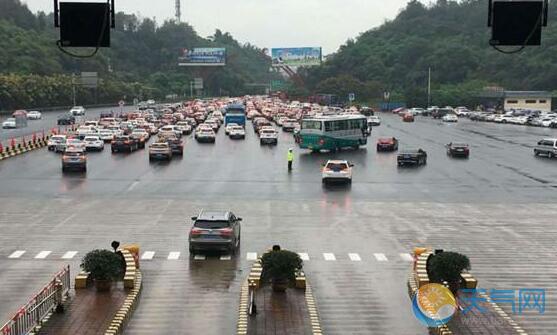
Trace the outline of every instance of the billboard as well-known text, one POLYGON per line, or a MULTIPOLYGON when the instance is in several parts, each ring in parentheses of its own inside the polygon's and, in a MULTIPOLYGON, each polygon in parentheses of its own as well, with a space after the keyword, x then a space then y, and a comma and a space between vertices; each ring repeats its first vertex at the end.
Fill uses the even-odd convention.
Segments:
POLYGON ((279 66, 283 65, 292 66, 312 66, 321 65, 322 53, 321 47, 302 47, 300 48, 274 48, 271 50, 272 62, 273 66, 279 66))
POLYGON ((194 48, 192 49, 183 49, 182 54, 179 58, 179 66, 226 66, 226 48, 194 48))

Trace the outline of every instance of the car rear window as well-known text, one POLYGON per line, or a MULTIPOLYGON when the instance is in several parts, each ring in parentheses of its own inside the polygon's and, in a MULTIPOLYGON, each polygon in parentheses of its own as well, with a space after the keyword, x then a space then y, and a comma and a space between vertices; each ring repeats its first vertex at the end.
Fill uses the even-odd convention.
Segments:
POLYGON ((66 152, 65 155, 68 156, 76 157, 83 156, 84 154, 80 152, 66 152))
POLYGON ((341 171, 346 169, 349 167, 344 163, 329 163, 328 165, 327 163, 327 168, 334 171, 341 171))
POLYGON ((230 222, 226 221, 207 221, 199 220, 201 221, 196 221, 194 224, 195 227, 206 229, 218 229, 230 227, 230 222))

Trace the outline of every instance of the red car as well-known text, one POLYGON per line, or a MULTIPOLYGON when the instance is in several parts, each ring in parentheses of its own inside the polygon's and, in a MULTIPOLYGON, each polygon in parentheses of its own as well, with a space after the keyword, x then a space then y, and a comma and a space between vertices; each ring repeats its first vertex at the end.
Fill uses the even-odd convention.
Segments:
POLYGON ((394 151, 398 150, 398 141, 399 140, 394 137, 391 137, 387 138, 379 138, 377 141, 377 150, 378 152, 385 151, 394 151))
POLYGON ((402 116, 404 122, 414 122, 414 117, 412 113, 407 113, 403 114, 403 118, 402 116))
POLYGON ((469 145, 464 143, 452 143, 452 142, 446 145, 447 151, 447 155, 451 156, 452 157, 459 157, 468 158, 470 154, 470 152, 469 145))

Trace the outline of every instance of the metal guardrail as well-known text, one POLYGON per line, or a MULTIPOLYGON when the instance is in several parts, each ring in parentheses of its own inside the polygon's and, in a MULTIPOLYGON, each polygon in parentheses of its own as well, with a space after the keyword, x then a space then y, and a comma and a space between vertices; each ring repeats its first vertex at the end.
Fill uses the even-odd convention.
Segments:
POLYGON ((25 305, 16 312, 12 319, 0 328, 0 335, 24 335, 28 333, 36 327, 40 325, 42 319, 48 314, 56 309, 62 302, 65 295, 69 294, 70 284, 70 266, 67 265, 53 277, 49 283, 25 305))

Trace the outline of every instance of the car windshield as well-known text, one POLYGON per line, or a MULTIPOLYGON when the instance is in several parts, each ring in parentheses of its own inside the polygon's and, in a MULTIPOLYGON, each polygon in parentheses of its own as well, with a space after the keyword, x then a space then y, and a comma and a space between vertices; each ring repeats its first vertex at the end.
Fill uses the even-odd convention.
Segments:
POLYGON ((194 226, 198 228, 209 229, 220 229, 230 227, 230 222, 228 221, 213 221, 199 220, 194 223, 194 226))

